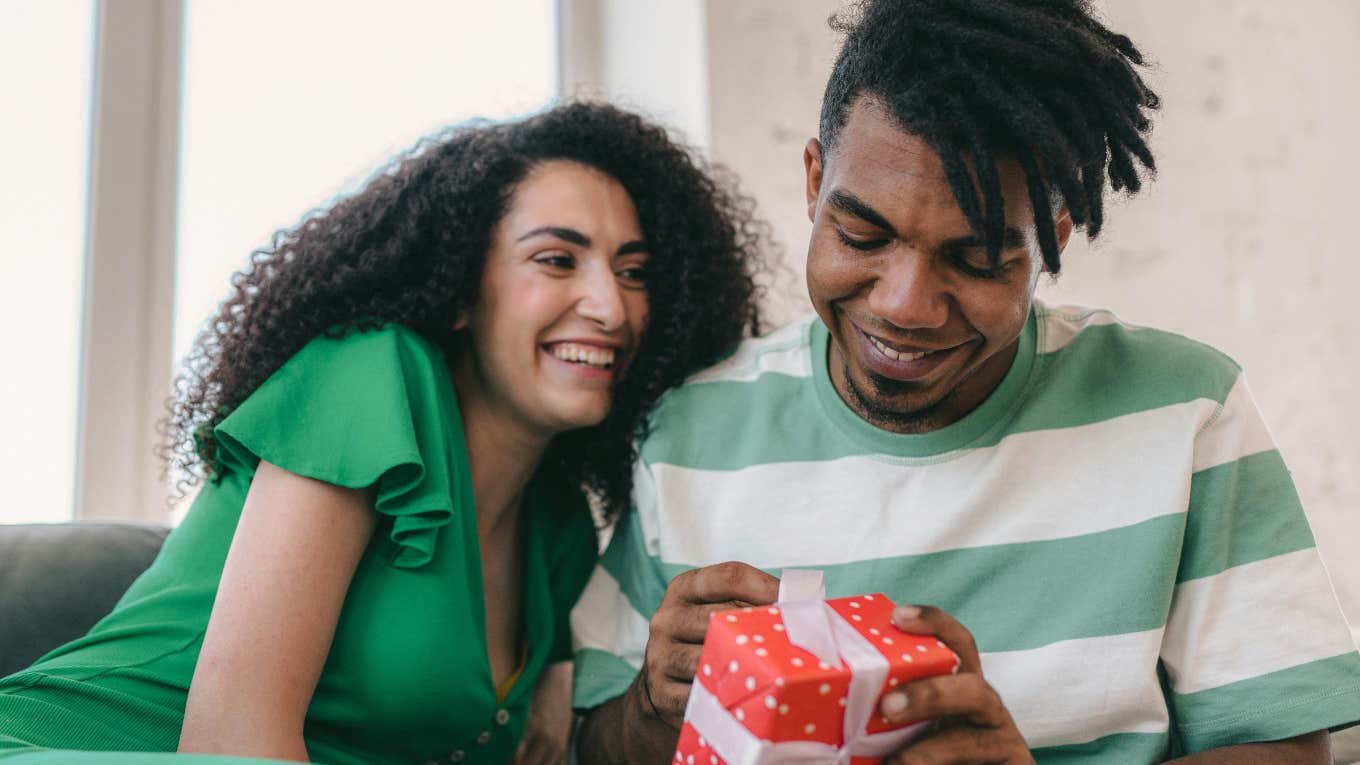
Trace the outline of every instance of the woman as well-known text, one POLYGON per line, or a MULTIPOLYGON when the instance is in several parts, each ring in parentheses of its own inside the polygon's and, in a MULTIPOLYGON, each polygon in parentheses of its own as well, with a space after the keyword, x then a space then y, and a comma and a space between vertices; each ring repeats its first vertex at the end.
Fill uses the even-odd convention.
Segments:
MULTIPOLYGON (((0 754, 21 763, 40 749, 174 751, 341 763, 511 760, 524 729, 530 693, 546 665, 570 658, 567 615, 594 563, 595 535, 583 491, 595 494, 609 518, 627 508, 635 438, 658 394, 717 357, 758 324, 753 273, 761 237, 746 201, 718 186, 658 128, 608 106, 575 103, 514 123, 464 126, 417 145, 357 194, 304 219, 255 256, 197 345, 178 387, 165 443, 172 463, 209 479, 180 527, 171 534, 157 560, 91 634, 45 656, 32 668, 0 681, 0 754)), ((71 761, 100 762, 85 751, 71 761)))

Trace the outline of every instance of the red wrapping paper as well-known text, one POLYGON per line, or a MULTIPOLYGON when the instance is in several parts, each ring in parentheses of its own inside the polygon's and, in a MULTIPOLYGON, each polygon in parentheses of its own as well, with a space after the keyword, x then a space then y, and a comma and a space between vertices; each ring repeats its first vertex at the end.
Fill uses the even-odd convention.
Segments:
MULTIPOLYGON (((725 760, 721 752, 747 751, 743 762, 778 763, 845 763, 868 765, 880 762, 882 756, 864 756, 846 749, 848 742, 904 729, 889 723, 878 711, 882 695, 899 685, 925 677, 958 671, 959 658, 936 637, 905 634, 890 622, 894 604, 880 593, 824 601, 831 611, 887 661, 887 676, 880 685, 859 692, 873 692, 872 711, 860 730, 845 731, 845 716, 853 670, 847 659, 834 664, 789 641, 780 606, 750 608, 716 613, 711 617, 690 704, 675 757, 679 765, 742 765, 725 760), (745 734, 732 736, 731 722, 737 724, 756 739, 775 744, 810 742, 824 745, 825 752, 777 746, 751 760, 750 746, 723 745, 724 739, 746 738, 745 734), (703 715, 695 714, 696 696, 711 696, 731 718, 705 731, 703 715)), ((717 708, 709 704, 709 715, 717 708)))

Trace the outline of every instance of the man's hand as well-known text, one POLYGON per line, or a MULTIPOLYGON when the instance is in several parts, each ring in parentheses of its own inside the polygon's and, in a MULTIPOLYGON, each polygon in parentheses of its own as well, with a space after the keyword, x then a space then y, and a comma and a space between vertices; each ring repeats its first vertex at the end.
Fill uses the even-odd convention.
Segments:
POLYGON ((775 603, 780 580, 751 566, 736 562, 727 562, 685 572, 671 581, 660 606, 650 621, 650 633, 642 675, 642 691, 647 697, 647 705, 659 719, 676 729, 680 726, 699 659, 710 615, 716 611, 775 603))
POLYGON ((893 613, 893 622, 904 632, 936 636, 961 658, 958 674, 933 677, 911 682, 884 696, 879 709, 891 722, 904 723, 935 719, 937 723, 933 730, 883 761, 887 765, 980 765, 985 762, 1003 765, 1030 765, 1034 762, 1027 745, 999 696, 983 677, 976 644, 966 628, 944 611, 932 607, 900 606, 893 613))

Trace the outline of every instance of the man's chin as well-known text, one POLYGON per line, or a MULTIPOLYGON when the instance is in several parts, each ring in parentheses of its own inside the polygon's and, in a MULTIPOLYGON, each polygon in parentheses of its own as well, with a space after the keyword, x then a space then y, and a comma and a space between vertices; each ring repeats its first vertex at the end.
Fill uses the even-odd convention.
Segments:
POLYGON ((846 369, 846 374, 852 407, 860 417, 876 427, 898 433, 921 433, 941 427, 941 420, 950 398, 950 390, 940 394, 929 385, 867 375, 867 383, 861 383, 846 369))

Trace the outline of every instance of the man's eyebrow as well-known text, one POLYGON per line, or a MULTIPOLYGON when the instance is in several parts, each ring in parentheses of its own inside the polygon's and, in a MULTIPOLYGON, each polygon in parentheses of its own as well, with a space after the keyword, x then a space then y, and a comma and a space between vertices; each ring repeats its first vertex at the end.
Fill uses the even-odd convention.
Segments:
POLYGON ((857 217, 891 235, 896 236, 896 232, 893 226, 879 213, 870 206, 848 191, 838 189, 831 192, 828 196, 828 202, 832 205, 841 210, 857 217))
POLYGON ((528 231, 515 241, 520 242, 536 236, 548 235, 582 247, 590 247, 591 239, 579 231, 568 227, 556 226, 541 226, 528 231))
MULTIPOLYGON (((942 243, 942 249, 964 249, 986 247, 986 242, 975 234, 959 237, 951 238, 942 243)), ((1015 249, 1025 247, 1027 243, 1024 235, 1018 228, 1007 226, 1003 232, 1002 249, 1015 249)))

